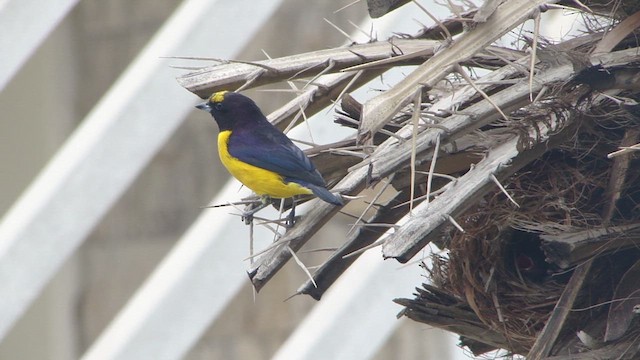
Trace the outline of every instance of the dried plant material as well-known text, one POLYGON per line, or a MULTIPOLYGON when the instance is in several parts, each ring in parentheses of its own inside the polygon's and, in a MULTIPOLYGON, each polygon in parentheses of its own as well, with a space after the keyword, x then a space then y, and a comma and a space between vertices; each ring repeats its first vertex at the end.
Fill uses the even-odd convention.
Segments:
POLYGON ((616 340, 622 337, 629 329, 631 322, 637 315, 634 310, 640 303, 640 259, 623 275, 616 288, 608 314, 606 331, 604 341, 608 342, 616 340))
POLYGON ((537 60, 538 41, 540 29, 541 16, 538 12, 534 18, 534 35, 532 41, 530 62, 529 75, 530 96, 531 101, 533 102, 533 84, 535 72, 535 64, 537 60))
POLYGON ((500 5, 506 0, 489 0, 484 2, 478 10, 476 14, 474 15, 473 20, 477 22, 486 22, 488 18, 492 15, 499 5, 500 5))
POLYGON ((423 59, 433 53, 433 49, 439 44, 435 41, 418 39, 410 40, 397 39, 392 42, 383 41, 324 50, 279 58, 252 62, 226 61, 221 64, 207 67, 179 77, 178 82, 184 87, 203 98, 207 97, 213 92, 221 90, 236 89, 250 81, 252 87, 272 82, 316 75, 330 67, 331 72, 336 72, 353 65, 394 57, 399 54, 421 52, 423 59))
MULTIPOLYGON (((630 224, 617 226, 594 228, 592 221, 582 222, 577 221, 574 225, 561 228, 557 226, 553 228, 549 225, 539 223, 539 228, 523 224, 519 224, 524 228, 534 231, 547 232, 540 235, 543 242, 542 247, 546 254, 546 260, 562 269, 568 269, 584 261, 594 254, 604 255, 616 251, 621 251, 635 247, 640 234, 640 224, 630 224)), ((582 205, 580 209, 589 211, 585 207, 585 199, 573 198, 578 204, 582 205)), ((598 189, 585 187, 580 190, 593 191, 601 191, 598 189)), ((594 213, 591 218, 597 221, 594 213)))
POLYGON ((461 59, 468 59, 495 40, 526 20, 532 11, 546 1, 540 0, 513 0, 503 4, 496 10, 491 18, 485 23, 478 24, 474 31, 465 33, 445 51, 440 52, 421 65, 393 88, 365 103, 358 132, 358 143, 367 143, 377 131, 383 127, 386 122, 404 106, 409 103, 411 95, 419 86, 433 87, 450 72, 455 64, 459 63, 461 59))
POLYGON ((497 178, 494 174, 491 174, 491 178, 498 187, 502 192, 509 200, 511 202, 517 207, 521 207, 520 206, 513 198, 504 187, 497 178))
POLYGON ((417 1, 416 0, 412 0, 414 4, 420 8, 420 10, 424 12, 430 19, 434 21, 437 25, 443 32, 446 36, 446 38, 445 38, 447 42, 452 42, 453 38, 451 34, 445 25, 438 19, 425 7, 417 1))
POLYGON ((606 34, 603 38, 592 51, 593 54, 609 52, 625 38, 635 30, 640 27, 640 10, 634 14, 628 17, 606 34))
POLYGON ((298 266, 303 270, 306 275, 315 287, 317 287, 317 284, 316 284, 314 279, 309 270, 306 266, 299 258, 293 250, 288 246, 286 246, 287 251, 289 251, 289 252, 298 266))
MULTIPOLYGON (((461 75, 469 85, 473 88, 488 101, 491 105, 495 107, 496 111, 500 114, 505 121, 509 120, 507 115, 501 110, 499 106, 497 106, 485 92, 475 84, 475 83, 469 76, 463 68, 458 65, 455 65, 456 72, 461 75)), ((530 91, 532 91, 533 87, 532 83, 530 81, 530 91)))
MULTIPOLYGON (((459 333, 462 343, 477 355, 498 348, 532 357, 558 360, 582 358, 638 359, 640 330, 624 323, 638 314, 639 303, 631 303, 635 273, 631 269, 640 259, 640 172, 639 134, 640 118, 640 49, 636 18, 637 1, 569 1, 553 7, 550 1, 508 0, 489 2, 478 12, 451 5, 453 16, 415 34, 259 62, 228 62, 197 71, 180 78, 188 89, 201 95, 215 88, 241 86, 251 87, 276 82, 290 82, 295 98, 268 117, 280 127, 290 126, 330 105, 337 124, 359 132, 326 145, 308 144, 314 161, 326 180, 350 202, 364 202, 365 211, 350 215, 354 227, 345 227, 344 243, 329 254, 319 267, 304 268, 309 278, 296 292, 318 299, 364 250, 381 251, 385 257, 407 262, 432 242, 444 251, 431 257, 433 266, 426 271, 430 282, 416 289, 415 298, 395 300, 405 307, 400 315, 459 333), (582 13, 587 29, 585 33, 553 43, 538 33, 546 9, 570 7, 582 13), (389 69, 409 64, 419 65, 395 85, 386 85, 364 104, 349 94, 389 69), (623 320, 611 320, 610 342, 602 338, 608 315, 623 320), (524 36, 520 24, 533 18, 533 35, 524 36), (375 184, 385 189, 385 197, 381 191, 363 192, 375 184), (497 38, 514 48, 497 46, 497 38), (585 342, 575 336, 579 329, 585 342)), ((258 291, 290 260, 303 264, 301 248, 338 210, 317 201, 282 235, 281 219, 258 222, 276 234, 277 242, 257 252, 248 274, 258 291)))
POLYGON ((432 193, 433 178, 435 170, 435 167, 437 162, 438 152, 440 148, 440 136, 437 136, 434 147, 433 156, 431 161, 427 178, 426 193, 425 198, 426 202, 429 202, 429 198, 432 193))
POLYGON ((612 158, 635 151, 640 151, 640 143, 625 147, 620 147, 620 150, 611 153, 607 155, 608 158, 612 158))
POLYGON ((564 327, 565 322, 576 300, 577 296, 585 281, 593 263, 592 259, 581 265, 573 272, 572 276, 557 303, 548 321, 533 345, 528 354, 527 358, 533 360, 540 360, 550 355, 551 350, 564 327))
POLYGON ((415 184, 416 166, 416 140, 420 119, 422 100, 421 101, 422 89, 418 87, 415 97, 413 113, 411 121, 413 130, 411 140, 412 146, 411 150, 410 167, 410 179, 411 177, 410 188, 411 193, 410 196, 410 202, 409 213, 411 214, 413 209, 414 193, 416 182, 415 184))
MULTIPOLYGON (((358 250, 366 248, 377 241, 386 232, 387 228, 361 226, 357 228, 351 235, 346 238, 344 244, 329 257, 314 274, 314 278, 317 285, 315 287, 309 280, 298 289, 298 293, 307 294, 318 300, 335 280, 358 258, 359 254, 356 254, 358 250), (346 256, 350 254, 354 254, 353 256, 346 256)), ((378 223, 383 224, 394 224, 402 218, 407 211, 407 202, 409 198, 409 191, 402 191, 386 204, 380 207, 365 223, 369 225, 378 223)))

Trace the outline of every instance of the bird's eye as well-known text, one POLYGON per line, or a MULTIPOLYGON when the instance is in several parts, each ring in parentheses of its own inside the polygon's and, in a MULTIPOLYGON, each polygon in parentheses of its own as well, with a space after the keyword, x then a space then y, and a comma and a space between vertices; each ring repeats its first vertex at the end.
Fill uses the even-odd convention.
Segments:
POLYGON ((217 110, 222 110, 223 106, 221 103, 215 103, 214 108, 217 110))

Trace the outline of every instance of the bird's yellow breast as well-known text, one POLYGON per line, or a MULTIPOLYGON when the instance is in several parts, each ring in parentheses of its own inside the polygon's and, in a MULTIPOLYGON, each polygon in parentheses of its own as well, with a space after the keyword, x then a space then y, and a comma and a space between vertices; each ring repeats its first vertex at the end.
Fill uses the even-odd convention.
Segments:
POLYGON ((242 183, 259 195, 266 195, 276 198, 287 198, 303 194, 312 194, 311 190, 298 184, 290 182, 284 182, 282 176, 274 172, 257 167, 244 162, 232 156, 228 150, 228 142, 231 135, 232 131, 227 130, 219 133, 218 138, 218 148, 220 158, 223 164, 231 174, 242 183))

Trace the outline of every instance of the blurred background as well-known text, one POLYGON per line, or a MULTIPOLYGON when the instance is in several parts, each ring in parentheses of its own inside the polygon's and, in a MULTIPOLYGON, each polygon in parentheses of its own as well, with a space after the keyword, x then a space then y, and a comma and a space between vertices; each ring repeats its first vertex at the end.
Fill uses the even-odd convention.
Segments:
MULTIPOLYGON (((248 1, 111 0, 53 1, 42 4, 36 1, 6 0, 0 2, 0 51, 4 58, 9 50, 26 54, 0 93, 0 162, 0 213, 6 213, 85 118, 98 123, 109 108, 96 106, 106 94, 163 26, 182 7, 211 8, 214 15, 206 21, 228 24, 215 32, 197 31, 192 41, 188 36, 174 41, 204 44, 185 54, 177 50, 150 57, 162 71, 150 76, 165 77, 168 92, 182 92, 180 117, 143 168, 121 194, 115 195, 104 216, 97 214, 77 243, 68 245, 69 256, 55 254, 55 242, 65 243, 66 237, 58 234, 58 226, 35 223, 52 239, 52 256, 37 246, 24 250, 38 255, 28 268, 36 268, 53 256, 61 258, 61 265, 53 261, 49 275, 32 280, 22 269, 12 271, 9 247, 0 242, 1 278, 21 277, 22 282, 41 281, 45 287, 34 286, 35 298, 12 300, 13 288, 4 286, 0 297, 13 306, 16 323, 5 321, 6 333, 0 342, 0 359, 73 359, 82 357, 199 216, 203 209, 227 182, 228 176, 218 161, 215 138, 218 130, 208 115, 189 110, 198 99, 179 86, 173 78, 188 71, 171 67, 194 66, 190 61, 162 58, 174 56, 226 57, 216 49, 240 48, 233 59, 254 60, 275 57, 340 46, 349 40, 326 22, 325 18, 349 32, 368 18, 365 0, 341 10, 352 1, 264 1, 273 4, 261 17, 250 14, 248 1), (42 31, 42 41, 26 40, 36 24, 51 22, 50 29, 42 31), (234 14, 235 18, 215 18, 217 6, 223 14, 234 14), (254 23, 255 29, 249 30, 246 23, 254 23), (251 32, 245 42, 243 31, 251 32)), ((291 261, 261 293, 255 295, 245 274, 239 291, 229 298, 219 316, 204 321, 209 324, 175 354, 163 358, 208 359, 269 359, 280 349, 318 302, 302 295, 285 301, 305 280, 305 274, 291 261)), ((466 358, 455 349, 455 336, 422 325, 386 315, 378 327, 361 326, 360 335, 371 339, 367 350, 352 349, 345 353, 373 359, 441 359, 466 358)), ((330 224, 309 243, 315 248, 338 246, 348 228, 348 217, 330 224)), ((248 91, 266 114, 293 98, 293 93, 248 91)), ((234 259, 241 267, 248 267, 248 229, 234 239, 246 255, 234 259)), ((151 93, 144 85, 140 88, 121 86, 117 96, 129 98, 151 93)), ((403 293, 391 295, 379 292, 394 312, 402 308, 391 303, 394 296, 410 297, 414 287, 406 286, 403 293)), ((173 111, 166 99, 148 100, 147 110, 173 111)), ((21 237, 12 235, 12 222, 6 217, 0 240, 7 243, 21 237)), ((81 223, 87 213, 55 207, 66 218, 81 223)), ((365 294, 355 305, 360 312, 377 311, 367 306, 372 299, 365 294)), ((406 284, 419 285, 420 269, 414 264, 406 284)), ((125 75, 132 79, 154 69, 139 65, 125 75)), ((140 335, 150 347, 163 340, 152 333, 140 335)), ((181 23, 163 33, 180 35, 188 25, 181 23)), ((129 112, 126 116, 154 116, 154 111, 129 112)), ((409 9, 423 24, 431 22, 414 8, 409 9)), ((317 265, 321 259, 310 254, 304 260, 317 265)), ((120 167, 99 169, 108 174, 118 174, 120 167)), ((350 342, 347 338, 327 346, 341 347, 350 342)), ((82 201, 90 205, 94 201, 90 190, 82 201)), ((420 25, 407 16, 404 23, 415 28, 420 25)), ((98 351, 91 358, 113 358, 98 351)), ((341 327, 340 318, 333 318, 334 326, 341 327)), ((66 186, 53 179, 50 186, 66 186)), ((19 222, 19 213, 11 219, 19 222)))

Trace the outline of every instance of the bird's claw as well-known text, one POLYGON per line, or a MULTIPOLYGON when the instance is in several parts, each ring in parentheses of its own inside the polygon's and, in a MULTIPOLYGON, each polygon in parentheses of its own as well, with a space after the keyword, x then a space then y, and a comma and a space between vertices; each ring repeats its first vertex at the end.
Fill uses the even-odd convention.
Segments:
POLYGON ((293 208, 289 213, 286 218, 285 227, 287 228, 291 228, 295 225, 296 219, 295 213, 295 209, 293 208))
MULTIPOLYGON (((250 208, 243 212, 241 216, 242 221, 247 225, 250 225, 253 221, 255 213, 262 209, 270 204, 270 199, 267 197, 263 197, 260 205, 253 204, 248 206, 250 208)), ((296 220, 295 204, 295 200, 291 209, 285 220, 284 226, 287 228, 292 228, 295 224, 296 220)))
POLYGON ((254 214, 269 205, 270 202, 268 197, 263 197, 261 198, 261 202, 259 205, 255 206, 252 204, 247 206, 249 209, 243 212, 241 216, 242 221, 247 225, 249 225, 253 222, 254 214))
POLYGON ((248 211, 249 212, 245 212, 241 215, 241 219, 246 225, 250 225, 253 221, 254 217, 253 218, 253 213, 248 211))

